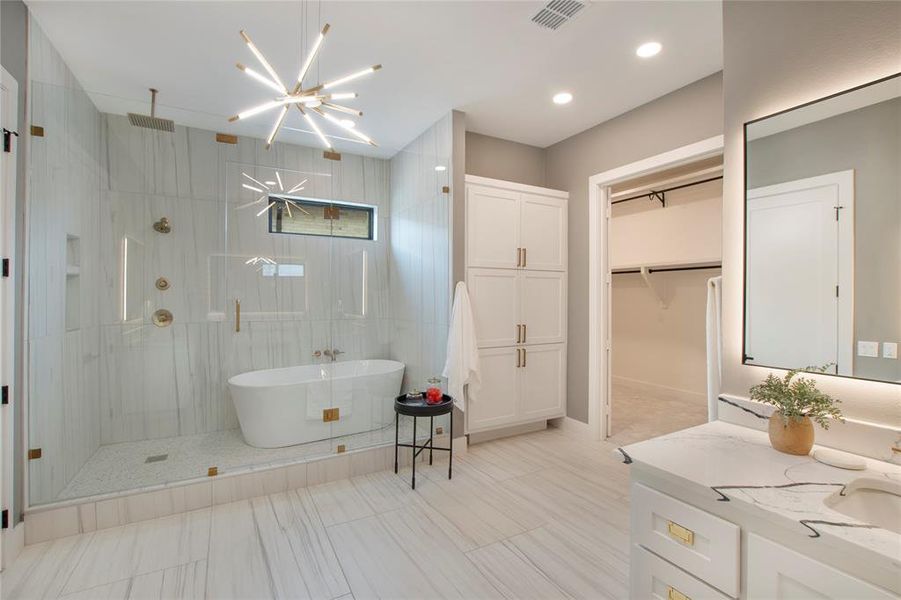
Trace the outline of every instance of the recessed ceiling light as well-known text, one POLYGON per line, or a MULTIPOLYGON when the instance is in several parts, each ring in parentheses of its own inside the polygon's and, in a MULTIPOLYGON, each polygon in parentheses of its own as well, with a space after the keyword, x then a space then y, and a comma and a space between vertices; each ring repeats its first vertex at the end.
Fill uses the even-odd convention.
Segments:
POLYGON ((352 128, 355 126, 355 122, 349 119, 341 119, 340 122, 343 125, 347 128, 352 128))
POLYGON ((438 165, 436 166, 435 167, 435 171, 440 172, 446 171, 446 166, 442 165, 438 165))
POLYGON ((562 105, 567 104, 571 102, 573 98, 572 94, 568 92, 560 92, 553 96, 553 101, 555 104, 562 105))
POLYGON ((662 45, 658 42, 647 42, 642 44, 637 48, 636 52, 637 56, 644 58, 652 57, 658 54, 662 50, 662 45))

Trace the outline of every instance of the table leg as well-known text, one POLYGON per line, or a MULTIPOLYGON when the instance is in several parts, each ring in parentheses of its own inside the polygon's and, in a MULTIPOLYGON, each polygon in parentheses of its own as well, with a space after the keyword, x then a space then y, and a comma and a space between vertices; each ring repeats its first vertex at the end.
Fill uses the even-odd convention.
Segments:
POLYGON ((417 417, 413 416, 413 434, 412 453, 413 451, 412 460, 412 489, 415 490, 416 478, 416 431, 417 417))
POLYGON ((451 479, 452 477, 452 469, 453 447, 453 442, 454 438, 453 433, 453 424, 454 420, 453 409, 452 407, 450 414, 448 412, 450 421, 449 427, 450 433, 449 455, 449 459, 448 478, 451 479))
POLYGON ((433 415, 430 419, 430 433, 429 444, 430 448, 429 461, 430 467, 433 463, 433 447, 434 425, 434 418, 433 415))
POLYGON ((394 471, 396 475, 398 472, 398 454, 399 432, 399 413, 396 412, 395 425, 396 432, 395 439, 395 452, 394 471))

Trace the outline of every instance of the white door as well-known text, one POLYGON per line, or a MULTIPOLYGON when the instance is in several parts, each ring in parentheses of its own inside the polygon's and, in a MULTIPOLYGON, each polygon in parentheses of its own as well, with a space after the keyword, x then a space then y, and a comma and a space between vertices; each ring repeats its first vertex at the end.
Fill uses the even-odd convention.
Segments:
POLYGON ((547 270, 564 271, 566 264, 567 242, 566 238, 567 224, 566 202, 564 199, 530 194, 522 194, 521 211, 521 236, 519 245, 524 249, 523 267, 535 270, 547 270))
POLYGON ((564 416, 565 408, 566 375, 565 370, 565 344, 553 344, 552 345, 526 346, 522 348, 522 365, 520 369, 521 383, 519 412, 516 418, 521 421, 564 416))
POLYGON ((516 268, 518 264, 518 252, 520 233, 519 213, 520 193, 512 191, 472 185, 467 185, 466 190, 466 241, 467 265, 471 267, 516 268))
POLYGON ((519 271, 513 270, 470 268, 468 271, 467 284, 471 300, 478 347, 512 346, 517 342, 517 327, 519 323, 519 271))
POLYGON ((529 271, 521 271, 520 282, 520 322, 524 326, 522 343, 541 344, 564 342, 566 333, 566 273, 553 271, 529 271))
POLYGON ((749 190, 747 206, 747 234, 746 351, 748 362, 764 366, 796 368, 833 364, 832 373, 852 374, 853 318, 851 312, 853 249, 853 171, 846 171, 749 190))
POLYGON ((826 599, 861 600, 888 600, 897 596, 856 578, 835 568, 751 533, 748 537, 748 549, 747 564, 748 600, 822 600, 826 599))
POLYGON ((468 401, 466 413, 468 425, 467 432, 472 432, 489 429, 512 423, 516 420, 519 391, 519 368, 520 348, 490 348, 478 351, 481 370, 481 382, 475 395, 468 401))
MULTIPOLYGON (((13 464, 13 411, 14 371, 13 367, 15 294, 13 271, 14 263, 12 259, 15 245, 15 215, 16 157, 20 150, 19 145, 21 137, 10 136, 8 152, 0 148, 0 258, 10 258, 7 277, 0 277, 0 353, 0 385, 7 386, 9 403, 0 406, 0 509, 8 510, 9 529, 3 531, 0 541, 0 549, 5 544, 5 538, 15 525, 12 502, 13 464)), ((17 96, 18 84, 5 69, 0 69, 0 125, 4 130, 17 131, 17 96)), ((2 554, 0 554, 0 568, 5 568, 2 554)))

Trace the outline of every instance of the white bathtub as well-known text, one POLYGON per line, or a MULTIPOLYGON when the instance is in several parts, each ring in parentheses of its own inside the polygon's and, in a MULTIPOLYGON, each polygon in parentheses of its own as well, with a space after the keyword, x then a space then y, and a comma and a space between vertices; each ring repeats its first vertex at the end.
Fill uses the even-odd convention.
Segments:
POLYGON ((352 361, 264 370, 243 373, 230 378, 228 383, 244 439, 249 445, 262 448, 276 448, 378 429, 392 423, 394 418, 393 406, 394 398, 399 395, 405 364, 396 361, 384 360, 359 360, 352 361), (323 422, 323 409, 338 408, 339 420, 323 422))

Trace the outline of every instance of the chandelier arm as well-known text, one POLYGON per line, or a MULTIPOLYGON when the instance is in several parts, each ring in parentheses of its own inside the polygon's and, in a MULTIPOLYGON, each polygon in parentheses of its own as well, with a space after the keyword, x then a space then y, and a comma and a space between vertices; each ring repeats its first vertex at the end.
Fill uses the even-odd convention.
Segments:
POLYGON ((321 105, 326 108, 336 111, 341 112, 359 117, 362 117, 363 115, 362 111, 329 102, 322 102, 321 105))
POLYGON ((266 149, 268 150, 271 146, 274 139, 281 127, 289 110, 290 106, 284 106, 281 113, 278 118, 273 127, 266 141, 266 149))
POLYGON ((321 116, 327 120, 347 131, 362 141, 375 147, 379 146, 374 141, 362 132, 353 127, 349 126, 317 107, 312 109, 321 116))
POLYGON ((260 63, 269 74, 273 81, 277 83, 284 92, 287 93, 287 89, 277 73, 262 53, 251 40, 243 29, 239 33, 251 51, 260 63))
POLYGON ((297 78, 297 83, 299 87, 302 83, 304 78, 308 72, 310 67, 315 59, 323 43, 325 36, 329 30, 330 26, 327 22, 322 29, 302 66, 297 78))

